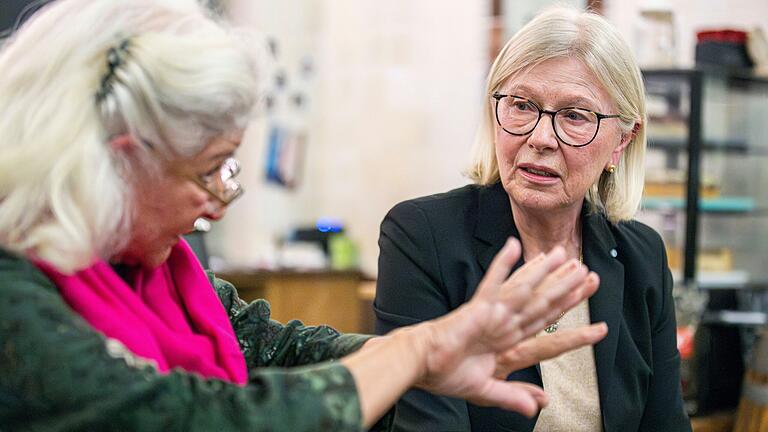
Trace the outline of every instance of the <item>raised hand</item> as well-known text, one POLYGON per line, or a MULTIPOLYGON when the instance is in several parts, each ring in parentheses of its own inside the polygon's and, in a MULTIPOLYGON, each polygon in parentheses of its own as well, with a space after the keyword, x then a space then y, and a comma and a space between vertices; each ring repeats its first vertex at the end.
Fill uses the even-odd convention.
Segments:
POLYGON ((471 300, 453 312, 439 319, 422 324, 429 329, 428 334, 425 371, 418 385, 427 390, 444 395, 460 397, 481 405, 493 405, 532 416, 546 404, 546 398, 541 388, 526 383, 506 382, 500 374, 511 366, 528 365, 600 339, 605 334, 580 339, 579 343, 558 345, 528 339, 558 317, 560 313, 574 306, 595 292, 599 283, 598 277, 576 260, 566 260, 564 250, 558 248, 531 261, 509 277, 510 270, 520 257, 520 244, 516 239, 510 239, 494 260, 471 300))

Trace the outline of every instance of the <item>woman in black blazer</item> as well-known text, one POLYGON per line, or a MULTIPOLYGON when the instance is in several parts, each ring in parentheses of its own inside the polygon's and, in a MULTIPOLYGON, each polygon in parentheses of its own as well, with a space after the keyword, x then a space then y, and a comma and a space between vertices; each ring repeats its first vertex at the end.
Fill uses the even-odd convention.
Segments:
POLYGON ((381 225, 379 274, 375 307, 378 334, 445 314, 469 300, 493 257, 509 235, 520 239, 524 248, 519 266, 558 245, 600 275, 600 289, 592 298, 552 323, 539 337, 547 337, 592 322, 607 322, 609 335, 593 348, 587 347, 523 370, 509 371, 508 378, 543 385, 551 404, 532 419, 511 412, 476 406, 460 400, 434 396, 419 390, 410 391, 396 406, 395 431, 690 431, 690 424, 682 405, 671 277, 662 240, 651 228, 632 220, 642 193, 645 143, 645 96, 640 72, 619 33, 597 15, 557 7, 540 14, 508 42, 492 66, 487 83, 488 102, 476 145, 476 154, 470 175, 476 184, 440 194, 404 202, 392 209, 381 225))

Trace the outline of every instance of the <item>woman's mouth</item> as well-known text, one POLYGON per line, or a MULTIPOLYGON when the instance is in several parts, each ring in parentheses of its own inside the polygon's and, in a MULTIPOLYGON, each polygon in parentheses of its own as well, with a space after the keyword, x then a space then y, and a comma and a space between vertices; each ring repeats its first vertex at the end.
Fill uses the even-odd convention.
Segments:
POLYGON ((556 177, 556 176, 550 173, 545 171, 532 168, 522 168, 526 171, 533 174, 542 176, 551 177, 556 177))
POLYGON ((556 182, 560 176, 556 171, 546 167, 527 164, 518 165, 519 170, 524 178, 534 183, 547 184, 556 182))

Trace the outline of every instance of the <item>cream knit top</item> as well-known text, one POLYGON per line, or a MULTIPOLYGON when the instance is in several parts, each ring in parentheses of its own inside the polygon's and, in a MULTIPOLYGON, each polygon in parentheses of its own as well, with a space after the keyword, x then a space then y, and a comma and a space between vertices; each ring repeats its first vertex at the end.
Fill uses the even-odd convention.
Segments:
MULTIPOLYGON (((539 415, 533 432, 598 432, 603 431, 593 347, 588 346, 564 354, 556 358, 541 362, 540 366, 544 389, 549 399, 549 404, 539 415)), ((586 300, 567 312, 559 321, 558 332, 564 329, 590 325, 588 301, 586 300)), ((551 336, 543 331, 537 337, 551 336)))

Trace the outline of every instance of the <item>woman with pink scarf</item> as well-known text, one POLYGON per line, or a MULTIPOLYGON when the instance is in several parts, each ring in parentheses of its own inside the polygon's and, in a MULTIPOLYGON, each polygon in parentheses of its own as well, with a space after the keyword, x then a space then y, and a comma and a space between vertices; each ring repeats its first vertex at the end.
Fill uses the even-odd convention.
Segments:
POLYGON ((39 11, 13 35, 0 52, 0 346, 0 430, 196 430, 345 431, 387 427, 387 412, 400 395, 412 387, 533 415, 548 401, 542 390, 534 385, 504 381, 507 372, 603 338, 607 329, 601 324, 562 333, 557 338, 531 339, 543 326, 597 290, 598 278, 559 249, 540 256, 510 276, 510 270, 520 255, 519 242, 512 240, 500 251, 471 301, 449 315, 376 338, 360 335, 342 335, 328 327, 306 327, 295 321, 285 325, 270 320, 267 302, 243 303, 232 286, 204 271, 183 238, 199 217, 217 221, 243 192, 236 180, 240 165, 234 156, 256 99, 256 66, 242 39, 209 18, 194 0, 59 0, 39 11))

